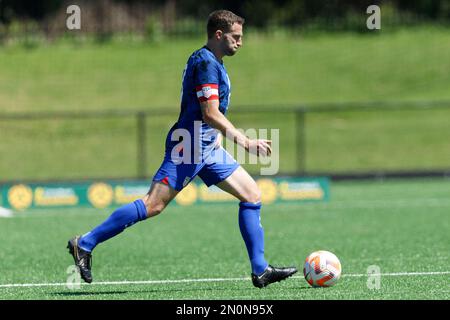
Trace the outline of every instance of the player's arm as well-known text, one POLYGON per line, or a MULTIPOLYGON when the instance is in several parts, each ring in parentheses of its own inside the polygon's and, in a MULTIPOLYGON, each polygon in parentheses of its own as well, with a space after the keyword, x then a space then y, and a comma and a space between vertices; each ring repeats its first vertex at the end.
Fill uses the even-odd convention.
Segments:
POLYGON ((250 139, 241 132, 235 128, 233 124, 219 111, 219 99, 210 99, 212 100, 200 101, 200 105, 202 113, 203 121, 213 128, 214 128, 220 131, 222 135, 230 139, 242 147, 249 152, 259 155, 271 155, 271 141, 263 139, 250 139))

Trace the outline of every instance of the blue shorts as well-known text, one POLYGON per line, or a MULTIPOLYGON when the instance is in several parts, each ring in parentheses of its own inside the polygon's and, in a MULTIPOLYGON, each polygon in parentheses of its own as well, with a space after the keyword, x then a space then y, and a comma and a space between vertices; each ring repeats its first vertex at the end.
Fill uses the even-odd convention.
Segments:
POLYGON ((191 181, 198 175, 208 187, 216 184, 224 180, 234 172, 239 166, 235 159, 222 147, 214 150, 206 160, 200 163, 193 163, 189 164, 183 163, 176 164, 167 154, 158 170, 154 176, 153 181, 160 181, 169 185, 175 190, 180 191, 191 181))

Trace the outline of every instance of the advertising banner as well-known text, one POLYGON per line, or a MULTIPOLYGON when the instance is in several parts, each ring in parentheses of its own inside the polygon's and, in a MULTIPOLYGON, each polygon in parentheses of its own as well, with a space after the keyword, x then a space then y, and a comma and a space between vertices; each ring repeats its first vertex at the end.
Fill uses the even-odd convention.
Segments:
MULTIPOLYGON (((77 183, 16 184, 0 186, 0 206, 17 210, 23 210, 31 208, 49 208, 82 207, 105 208, 112 206, 118 206, 129 203, 143 196, 148 192, 150 184, 148 180, 131 180, 129 181, 100 181, 77 183)), ((276 178, 264 178, 256 180, 262 194, 262 203, 267 204, 281 202, 296 202, 327 201, 329 197, 329 180, 324 177, 310 178, 278 177, 276 178)), ((177 196, 174 201, 177 205, 184 206, 205 203, 220 203, 237 201, 234 197, 224 192, 215 186, 207 187, 197 178, 186 186, 177 196)))

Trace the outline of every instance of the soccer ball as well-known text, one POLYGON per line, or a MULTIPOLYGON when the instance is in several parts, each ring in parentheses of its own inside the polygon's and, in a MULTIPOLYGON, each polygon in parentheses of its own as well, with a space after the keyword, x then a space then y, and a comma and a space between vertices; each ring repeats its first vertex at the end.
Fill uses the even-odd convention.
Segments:
POLYGON ((329 287, 335 285, 339 279, 341 275, 341 265, 339 259, 333 253, 326 251, 315 251, 308 256, 305 261, 303 272, 306 280, 311 286, 316 287, 329 287))

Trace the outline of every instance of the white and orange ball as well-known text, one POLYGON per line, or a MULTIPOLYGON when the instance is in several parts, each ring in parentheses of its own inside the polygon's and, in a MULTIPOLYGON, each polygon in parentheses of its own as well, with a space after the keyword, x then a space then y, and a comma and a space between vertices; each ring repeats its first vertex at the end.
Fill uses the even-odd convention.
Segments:
POLYGON ((341 264, 338 258, 332 252, 326 251, 320 250, 322 251, 316 251, 312 253, 306 258, 303 271, 305 279, 311 286, 316 287, 328 287, 332 286, 336 284, 340 278, 341 274, 341 264))

